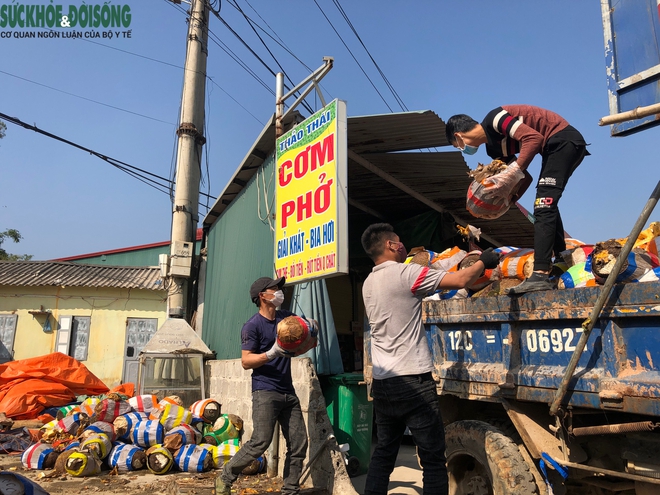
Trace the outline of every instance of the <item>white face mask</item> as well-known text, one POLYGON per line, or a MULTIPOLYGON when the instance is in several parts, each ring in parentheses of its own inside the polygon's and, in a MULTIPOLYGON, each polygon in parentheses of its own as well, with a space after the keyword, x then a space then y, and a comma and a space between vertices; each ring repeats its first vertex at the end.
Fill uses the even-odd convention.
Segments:
POLYGON ((273 300, 272 298, 269 302, 273 304, 275 307, 279 307, 284 301, 284 295, 283 291, 279 290, 272 294, 273 296, 273 300))

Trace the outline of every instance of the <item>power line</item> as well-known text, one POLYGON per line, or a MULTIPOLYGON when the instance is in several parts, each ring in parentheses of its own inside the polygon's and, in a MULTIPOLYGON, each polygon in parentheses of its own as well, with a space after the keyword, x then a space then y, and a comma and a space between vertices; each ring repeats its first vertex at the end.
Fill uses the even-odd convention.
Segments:
POLYGON ((379 66, 362 40, 357 31, 350 20, 338 0, 333 0, 333 2, 365 50, 371 60, 383 79, 395 98, 402 110, 408 111, 408 109, 403 101, 392 85, 379 66))
MULTIPOLYGON (((282 66, 257 31, 249 18, 243 11, 239 5, 235 2, 233 2, 233 6, 235 6, 242 15, 257 37, 258 37, 262 44, 271 56, 282 72, 289 81, 293 87, 295 84, 285 71, 282 66)), ((311 107, 307 102, 304 101, 300 103, 307 109, 310 114, 315 113, 311 107)), ((231 0, 229 4, 232 4, 231 0)))
POLYGON ((13 74, 0 70, 0 73, 49 89, 55 91, 100 105, 124 112, 141 117, 162 123, 174 126, 176 124, 162 120, 125 109, 81 96, 56 88, 13 74))
MULTIPOLYGON (((157 190, 161 192, 168 193, 164 188, 172 182, 168 179, 108 156, 46 131, 38 128, 36 125, 31 125, 23 122, 19 119, 2 113, 0 113, 0 118, 5 121, 36 132, 43 135, 77 148, 105 161, 111 165, 157 190), (160 184, 164 182, 167 184, 160 184)), ((206 196, 210 199, 215 200, 216 198, 204 193, 199 194, 206 196)), ((200 206, 205 205, 199 202, 200 206)))
POLYGON ((366 72, 348 46, 332 23, 316 0, 313 1, 319 9, 326 20, 330 25, 343 44, 350 54, 365 76, 369 81, 374 89, 380 97, 390 111, 390 113, 394 111, 392 109, 366 72))

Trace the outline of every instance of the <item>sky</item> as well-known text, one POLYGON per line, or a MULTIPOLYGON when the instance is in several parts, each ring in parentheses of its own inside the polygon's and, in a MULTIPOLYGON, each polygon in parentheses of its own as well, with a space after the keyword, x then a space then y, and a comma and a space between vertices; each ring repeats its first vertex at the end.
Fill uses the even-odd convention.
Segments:
MULTIPOLYGON (((572 176, 560 204, 565 229, 572 237, 591 243, 628 235, 657 183, 657 144, 660 140, 660 126, 626 137, 611 137, 609 127, 598 127, 599 118, 609 114, 601 8, 597 0, 432 0, 303 0, 215 0, 223 19, 275 73, 281 70, 235 5, 263 29, 256 29, 288 76, 297 83, 323 64, 323 56, 334 56, 334 67, 322 82, 325 99, 345 99, 349 117, 402 111, 398 103, 338 9, 339 4, 393 88, 410 111, 432 110, 446 121, 452 115, 464 112, 479 121, 494 107, 509 104, 531 104, 558 112, 584 135, 591 153, 572 176), (324 12, 361 66, 356 62, 324 16, 324 12), (274 37, 296 57, 275 43, 274 37)), ((172 177, 187 31, 185 4, 178 6, 166 0, 112 0, 111 5, 130 5, 131 17, 129 37, 66 39, 1 37, 6 31, 48 31, 36 28, 0 28, 0 112, 88 148, 162 177, 172 177)), ((169 240, 171 228, 171 196, 133 178, 89 153, 7 122, 6 137, 0 141, 0 232, 15 228, 24 237, 18 245, 6 240, 2 247, 12 254, 31 254, 35 260, 46 260, 169 240)), ((275 77, 218 18, 211 16, 208 51, 206 109, 206 144, 201 192, 218 197, 274 111, 275 77), (251 75, 220 46, 232 51, 266 86, 251 75)), ((483 148, 466 160, 470 169, 490 161, 483 148)), ((535 192, 531 187, 519 203, 531 211, 535 192)), ((0 5, 50 3, 42 0, 0 0, 0 5)), ((537 178, 541 159, 537 156, 528 169, 537 178)), ((53 0, 54 4, 81 6, 80 0, 53 0)), ((320 101, 312 95, 307 100, 316 111, 320 101)), ((103 33, 103 29, 75 28, 82 32, 103 33)), ((200 208, 200 223, 207 211, 206 206, 200 208)), ((104 4, 99 0, 85 1, 87 5, 104 4)), ((660 220, 657 211, 650 220, 660 220)))

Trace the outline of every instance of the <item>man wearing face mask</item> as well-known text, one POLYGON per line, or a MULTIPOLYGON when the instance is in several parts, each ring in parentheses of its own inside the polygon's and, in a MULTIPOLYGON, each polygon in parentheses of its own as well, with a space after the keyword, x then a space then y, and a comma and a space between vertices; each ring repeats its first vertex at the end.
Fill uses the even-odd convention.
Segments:
POLYGON ((263 277, 256 280, 250 288, 250 297, 258 308, 258 312, 245 323, 241 332, 242 348, 241 362, 244 369, 252 369, 252 392, 253 432, 251 438, 223 468, 222 472, 216 479, 216 494, 221 495, 230 495, 232 485, 244 468, 264 453, 272 441, 276 423, 279 420, 287 445, 287 451, 284 467, 284 484, 281 494, 299 494, 299 481, 307 448, 307 435, 299 401, 294 390, 291 373, 291 358, 294 354, 281 348, 277 342, 277 324, 284 318, 294 314, 289 311, 277 309, 284 301, 283 289, 285 278, 272 279, 268 277, 263 277))
POLYGON ((391 225, 379 222, 368 227, 362 235, 361 241, 365 251, 376 265, 365 281, 362 289, 365 308, 371 329, 372 391, 377 431, 377 443, 371 458, 365 485, 365 495, 387 495, 390 476, 395 464, 400 444, 407 425, 414 439, 423 471, 423 494, 428 495, 447 495, 448 489, 443 422, 440 414, 436 386, 432 376, 433 362, 421 316, 422 298, 438 289, 459 289, 471 285, 486 268, 491 269, 498 265, 499 255, 490 248, 484 251, 478 261, 470 267, 451 273, 414 264, 404 264, 408 252, 391 225))
POLYGON ((586 148, 587 144, 582 135, 563 118, 554 112, 530 105, 507 105, 496 108, 487 114, 481 124, 464 114, 453 115, 446 123, 446 137, 450 143, 467 155, 473 155, 481 144, 485 144, 488 156, 509 163, 508 168, 497 176, 509 175, 512 180, 502 180, 500 190, 494 189, 502 198, 507 198, 514 202, 522 195, 531 181, 531 177, 526 169, 536 154, 541 154, 542 160, 534 207, 534 273, 521 284, 508 290, 508 294, 513 295, 533 291, 553 289, 554 285, 549 279, 553 253, 556 258, 566 248, 563 223, 558 208, 558 203, 571 175, 589 153, 586 148), (514 179, 521 171, 526 177, 520 181, 514 179), (513 194, 520 183, 520 189, 513 194))

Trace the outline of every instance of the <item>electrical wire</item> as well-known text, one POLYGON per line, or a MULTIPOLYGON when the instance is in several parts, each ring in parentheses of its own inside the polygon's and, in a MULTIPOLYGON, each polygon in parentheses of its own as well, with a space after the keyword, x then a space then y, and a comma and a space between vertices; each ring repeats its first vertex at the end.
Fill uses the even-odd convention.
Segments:
POLYGON ((326 20, 330 25, 345 47, 365 76, 369 81, 376 92, 380 97, 390 111, 390 112, 394 113, 392 109, 371 79, 348 46, 326 14, 318 3, 317 0, 313 0, 316 5, 319 9, 326 20))
POLYGON ((361 38, 339 2, 339 0, 333 0, 333 2, 347 23, 366 52, 376 68, 395 98, 402 110, 408 111, 407 107, 373 57, 361 38))
MULTIPOLYGON (((157 190, 161 192, 167 193, 166 187, 171 181, 168 179, 108 156, 46 131, 38 128, 37 126, 28 124, 23 122, 19 119, 2 113, 0 113, 0 118, 4 121, 9 122, 24 128, 30 130, 77 148, 105 161, 111 165, 157 190), (165 181, 165 185, 160 183, 165 181)), ((206 196, 213 200, 218 199, 204 193, 199 194, 206 196)), ((205 205, 198 203, 202 206, 205 205)))
POLYGON ((212 41, 226 53, 240 66, 258 82, 268 91, 274 96, 276 92, 267 84, 253 71, 216 35, 210 29, 208 32, 209 38, 212 41))
POLYGON ((120 111, 151 120, 170 125, 174 125, 173 123, 128 110, 112 105, 78 95, 41 83, 1 70, 0 73, 40 86, 77 98, 120 111))
MULTIPOLYGON (((289 81, 291 85, 295 87, 295 83, 293 81, 288 75, 284 69, 263 39, 256 30, 248 16, 244 13, 240 6, 235 2, 233 2, 233 6, 242 14, 244 18, 255 34, 258 37, 262 44, 271 56, 279 68, 280 70, 289 81)), ((314 113, 314 112, 310 105, 307 102, 303 101, 301 103, 310 114, 314 113)), ((295 94, 299 94, 298 90, 295 94)), ((232 3, 230 0, 230 6, 232 3)))

